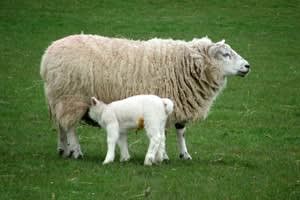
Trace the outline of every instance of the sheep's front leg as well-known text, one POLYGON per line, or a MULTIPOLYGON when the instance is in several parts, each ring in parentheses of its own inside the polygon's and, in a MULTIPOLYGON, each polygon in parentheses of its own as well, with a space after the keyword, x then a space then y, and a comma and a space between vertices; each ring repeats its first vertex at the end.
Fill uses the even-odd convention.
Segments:
POLYGON ((68 147, 67 134, 65 130, 59 125, 58 135, 57 148, 58 152, 60 156, 69 156, 67 152, 68 151, 68 147))
POLYGON ((113 124, 109 124, 106 128, 107 132, 107 152, 106 157, 103 163, 103 164, 107 164, 113 162, 115 157, 115 147, 117 142, 119 138, 119 128, 118 123, 111 123, 113 124))
POLYGON ((188 152, 186 145, 184 134, 186 129, 185 130, 185 125, 177 123, 176 122, 175 126, 177 134, 178 146, 180 154, 179 157, 185 160, 191 160, 192 158, 188 152))
POLYGON ((120 154, 121 154, 120 158, 120 162, 124 162, 129 160, 130 158, 130 156, 128 150, 127 133, 125 132, 121 132, 119 138, 118 143, 120 150, 120 154))
POLYGON ((71 128, 66 131, 67 132, 68 148, 67 153, 69 157, 72 157, 76 159, 83 157, 83 153, 81 152, 81 148, 77 137, 75 132, 75 128, 71 128))

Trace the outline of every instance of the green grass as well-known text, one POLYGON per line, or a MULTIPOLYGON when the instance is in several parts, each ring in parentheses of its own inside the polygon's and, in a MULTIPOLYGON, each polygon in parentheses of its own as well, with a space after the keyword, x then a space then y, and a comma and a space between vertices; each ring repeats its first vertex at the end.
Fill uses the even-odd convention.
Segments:
POLYGON ((1 0, 0 5, 0 142, 0 199, 159 199, 286 199, 295 200, 300 198, 300 67, 299 63, 300 43, 300 3, 296 0, 251 0, 231 1, 227 0, 199 1, 168 1, 164 0, 106 1, 101 0, 87 1, 79 0, 75 1, 1 0), (251 63, 252 71, 247 78, 231 77, 223 93, 217 100, 207 120, 201 123, 190 124, 187 130, 187 140, 190 153, 193 157, 193 161, 181 161, 178 157, 174 128, 169 131, 167 142, 168 151, 171 161, 160 166, 146 167, 142 165, 147 146, 147 141, 143 133, 131 133, 129 140, 132 159, 129 163, 123 164, 116 162, 108 166, 101 165, 106 152, 105 135, 103 130, 82 126, 78 128, 82 148, 85 154, 84 160, 60 159, 56 153, 56 133, 48 119, 48 114, 44 99, 42 83, 39 74, 39 63, 44 50, 53 40, 83 31, 91 34, 139 39, 146 39, 157 37, 189 40, 193 38, 207 35, 215 41, 225 38, 227 42, 251 63))

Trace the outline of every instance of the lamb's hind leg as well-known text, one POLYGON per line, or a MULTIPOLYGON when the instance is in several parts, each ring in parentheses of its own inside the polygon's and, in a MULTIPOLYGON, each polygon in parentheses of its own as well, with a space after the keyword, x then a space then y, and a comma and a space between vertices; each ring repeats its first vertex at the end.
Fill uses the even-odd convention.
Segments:
POLYGON ((149 166, 156 162, 155 158, 158 152, 160 144, 161 144, 161 135, 159 131, 159 129, 151 128, 146 128, 146 132, 148 137, 150 141, 150 142, 147 153, 145 157, 144 165, 148 165, 149 166))
POLYGON ((130 159, 130 155, 128 150, 127 133, 123 132, 121 132, 119 138, 118 143, 120 150, 120 162, 124 162, 129 160, 130 159))
POLYGON ((185 132, 185 126, 184 124, 176 123, 175 126, 177 134, 178 145, 179 149, 180 155, 179 155, 181 159, 187 160, 191 160, 192 158, 188 152, 186 145, 184 134, 185 132))
POLYGON ((165 124, 162 125, 164 126, 162 126, 160 131, 161 137, 161 141, 160 143, 158 152, 157 152, 155 160, 158 162, 162 162, 164 160, 169 160, 169 158, 166 151, 166 141, 165 128, 165 124))
POLYGON ((169 160, 169 158, 166 151, 166 136, 164 131, 163 130, 162 137, 161 149, 162 155, 162 159, 165 160, 169 160))

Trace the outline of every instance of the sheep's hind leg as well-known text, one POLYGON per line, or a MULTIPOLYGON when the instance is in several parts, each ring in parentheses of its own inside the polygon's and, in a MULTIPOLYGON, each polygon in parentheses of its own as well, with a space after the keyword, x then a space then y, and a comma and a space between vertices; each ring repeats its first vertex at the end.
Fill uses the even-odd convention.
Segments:
POLYGON ((66 131, 60 126, 59 125, 58 136, 58 144, 57 149, 60 156, 69 156, 67 155, 66 155, 68 150, 68 146, 67 135, 66 131))
POLYGON ((83 157, 83 153, 81 152, 81 148, 77 137, 75 132, 75 128, 71 128, 66 131, 67 133, 68 145, 68 149, 67 154, 66 156, 75 158, 76 159, 81 158, 83 157))
POLYGON ((176 122, 175 126, 177 134, 178 146, 180 154, 179 157, 182 159, 187 160, 191 160, 192 158, 188 152, 186 145, 184 134, 185 132, 185 125, 177 123, 176 122))
POLYGON ((75 132, 75 128, 77 123, 87 111, 88 105, 82 97, 75 96, 71 95, 67 95, 61 97, 56 104, 51 106, 53 111, 51 112, 55 113, 56 121, 59 125, 59 131, 58 148, 60 153, 65 157, 72 157, 76 159, 83 156, 79 143, 78 139, 75 132))

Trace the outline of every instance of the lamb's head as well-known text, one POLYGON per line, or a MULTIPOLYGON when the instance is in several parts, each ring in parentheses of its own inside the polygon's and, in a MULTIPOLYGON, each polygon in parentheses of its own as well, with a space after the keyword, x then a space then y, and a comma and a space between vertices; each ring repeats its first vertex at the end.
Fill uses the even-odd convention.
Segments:
POLYGON ((103 110, 105 108, 106 104, 101 101, 99 101, 96 97, 92 97, 91 100, 91 105, 89 109, 89 114, 90 118, 94 120, 95 121, 99 122, 100 121, 103 110))
POLYGON ((234 75, 238 75, 243 77, 248 74, 250 70, 250 66, 248 62, 237 53, 227 44, 226 44, 224 40, 221 41, 213 44, 208 50, 209 57, 213 59, 214 61, 221 69, 220 69, 224 74, 226 76, 234 75))

